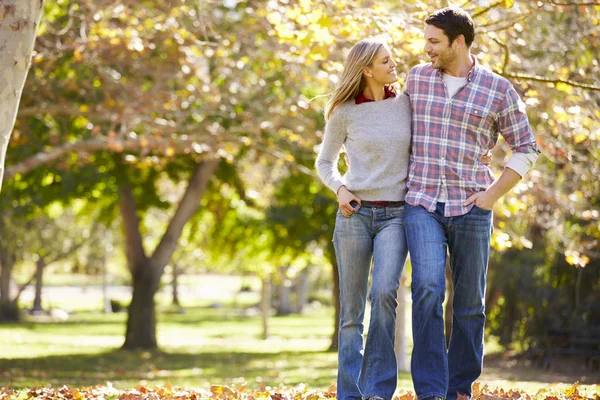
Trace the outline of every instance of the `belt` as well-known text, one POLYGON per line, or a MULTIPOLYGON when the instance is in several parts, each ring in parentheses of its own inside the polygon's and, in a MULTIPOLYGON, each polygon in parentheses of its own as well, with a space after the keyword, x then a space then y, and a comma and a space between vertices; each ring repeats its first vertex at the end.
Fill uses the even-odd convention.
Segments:
POLYGON ((361 207, 369 207, 373 208, 380 207, 400 207, 405 205, 405 201, 370 201, 362 200, 361 203, 361 207))

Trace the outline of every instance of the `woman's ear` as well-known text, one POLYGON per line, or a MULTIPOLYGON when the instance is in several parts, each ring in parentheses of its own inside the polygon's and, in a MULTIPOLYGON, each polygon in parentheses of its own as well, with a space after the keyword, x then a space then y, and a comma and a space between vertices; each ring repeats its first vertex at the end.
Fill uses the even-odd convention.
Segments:
POLYGON ((369 68, 365 68, 363 71, 363 75, 366 77, 372 77, 372 73, 367 69, 369 68))

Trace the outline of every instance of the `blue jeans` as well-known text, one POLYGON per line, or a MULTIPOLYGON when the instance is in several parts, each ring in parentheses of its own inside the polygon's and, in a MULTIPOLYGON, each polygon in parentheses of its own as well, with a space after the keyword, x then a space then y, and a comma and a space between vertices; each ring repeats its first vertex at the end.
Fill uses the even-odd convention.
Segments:
POLYGON ((413 333, 414 346, 411 363, 411 370, 414 387, 419 400, 434 396, 452 400, 456 400, 458 392, 471 397, 473 383, 481 374, 483 363, 483 342, 485 318, 485 298, 486 278, 492 228, 492 212, 475 206, 467 214, 454 217, 444 217, 444 203, 438 203, 435 212, 429 212, 421 206, 406 205, 404 220, 412 267, 413 333), (445 296, 446 249, 448 249, 454 289, 452 331, 448 349, 446 349, 442 304, 445 296))
POLYGON ((397 303, 396 298, 401 274, 407 254, 403 218, 404 207, 362 207, 348 218, 344 217, 338 209, 334 234, 334 244, 339 271, 340 291, 340 321, 339 338, 337 400, 368 398, 374 396, 379 396, 387 400, 391 400, 397 384, 397 367, 394 350, 396 307, 397 303), (364 318, 370 269, 373 258, 373 274, 370 294, 371 308, 370 321, 366 343, 363 350, 364 318))

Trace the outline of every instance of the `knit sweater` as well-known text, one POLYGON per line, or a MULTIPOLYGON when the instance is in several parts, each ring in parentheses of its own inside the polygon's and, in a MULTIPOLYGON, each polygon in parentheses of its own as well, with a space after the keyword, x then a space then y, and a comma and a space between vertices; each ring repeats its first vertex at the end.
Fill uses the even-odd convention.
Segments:
POLYGON ((316 167, 320 177, 327 186, 337 194, 338 189, 343 185, 356 196, 362 200, 381 201, 403 201, 407 190, 406 185, 411 137, 411 110, 408 97, 403 94, 396 97, 379 101, 357 104, 352 100, 346 102, 336 108, 327 123, 324 138, 316 162, 316 167), (339 176, 338 163, 341 147, 345 148, 349 167, 344 176, 339 176))

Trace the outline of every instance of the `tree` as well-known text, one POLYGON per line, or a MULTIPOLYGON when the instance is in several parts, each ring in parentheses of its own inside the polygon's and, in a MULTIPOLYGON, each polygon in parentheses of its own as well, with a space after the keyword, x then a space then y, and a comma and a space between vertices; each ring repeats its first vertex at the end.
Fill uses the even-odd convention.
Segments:
POLYGON ((68 9, 49 2, 46 21, 40 36, 33 77, 28 83, 37 95, 25 99, 12 144, 11 164, 6 175, 13 178, 13 198, 23 198, 22 203, 42 203, 58 198, 84 197, 106 209, 105 214, 114 217, 119 209, 123 221, 126 251, 135 289, 127 328, 138 332, 126 335, 125 348, 156 348, 153 296, 159 278, 175 247, 184 224, 193 215, 204 190, 195 185, 207 183, 220 158, 234 160, 249 145, 260 152, 255 159, 281 156, 274 144, 283 132, 289 135, 290 127, 305 117, 290 107, 298 100, 288 95, 295 91, 293 85, 282 87, 280 79, 285 78, 284 61, 273 57, 271 50, 275 42, 266 35, 266 20, 257 18, 255 8, 222 4, 147 5, 131 2, 104 4, 89 2, 70 2, 68 9), (170 182, 181 185, 191 176, 190 184, 155 251, 149 257, 144 250, 144 215, 152 208, 171 209, 177 201, 176 195, 162 193, 157 186, 170 182), (237 83, 254 81, 254 88, 237 83), (213 17, 221 19, 219 25, 209 22, 213 17), (266 64, 273 64, 269 71, 262 68, 266 64), (18 196, 19 191, 26 191, 28 196, 18 196), (43 171, 38 168, 41 164, 48 167, 43 171))
POLYGON ((9 141, 15 122, 22 91, 30 66, 31 56, 34 46, 37 30, 43 9, 44 0, 3 0, 0 4, 0 68, 2 72, 0 76, 0 104, 1 114, 0 123, 0 190, 4 173, 5 157, 9 141))

